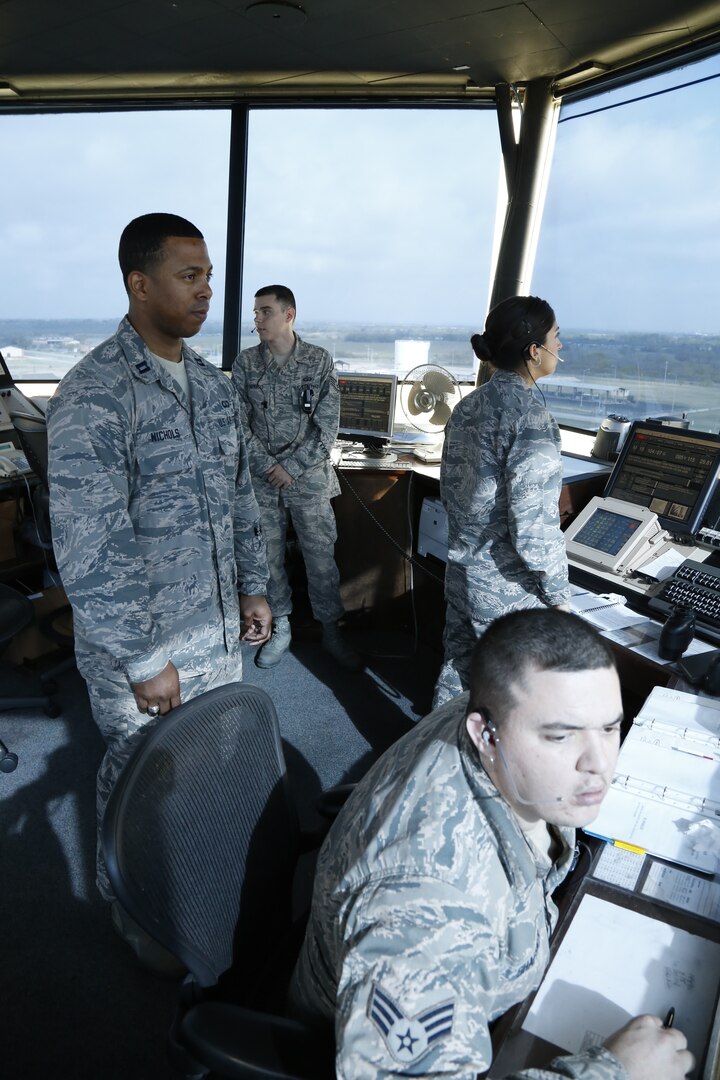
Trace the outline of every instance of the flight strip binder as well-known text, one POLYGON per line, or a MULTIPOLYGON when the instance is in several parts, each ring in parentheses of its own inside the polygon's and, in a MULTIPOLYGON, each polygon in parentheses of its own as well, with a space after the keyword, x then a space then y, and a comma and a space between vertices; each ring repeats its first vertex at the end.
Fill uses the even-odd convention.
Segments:
POLYGON ((589 834, 709 873, 720 872, 720 701, 662 687, 655 686, 631 727, 621 749, 613 781, 597 818, 584 829, 589 834))

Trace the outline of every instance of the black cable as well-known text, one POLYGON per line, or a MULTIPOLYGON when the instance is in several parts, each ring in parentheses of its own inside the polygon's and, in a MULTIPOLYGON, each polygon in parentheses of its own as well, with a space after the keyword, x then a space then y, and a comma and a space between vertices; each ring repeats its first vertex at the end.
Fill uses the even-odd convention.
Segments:
MULTIPOLYGON (((38 519, 36 514, 34 502, 27 476, 23 475, 20 479, 24 482, 35 528, 35 532, 39 546, 43 554, 46 570, 49 580, 53 586, 61 586, 61 581, 58 572, 52 569, 48 560, 47 552, 47 548, 42 539, 38 519)), ((52 543, 49 546, 52 551, 52 543)))
POLYGON ((543 405, 547 410, 547 403, 545 398, 543 392, 534 378, 528 362, 526 358, 522 358, 525 360, 527 370, 530 377, 533 383, 535 391, 536 389, 542 398, 543 405))
MULTIPOLYGON (((426 567, 415 560, 414 556, 406 551, 385 528, 378 520, 353 487, 345 473, 340 471, 339 467, 332 463, 341 482, 345 481, 347 486, 362 508, 373 521, 378 528, 401 555, 406 562, 418 569, 444 587, 444 578, 440 578, 426 567)), ((411 487, 414 480, 414 473, 409 469, 411 476, 411 487)), ((413 530, 410 530, 412 544, 413 530)))

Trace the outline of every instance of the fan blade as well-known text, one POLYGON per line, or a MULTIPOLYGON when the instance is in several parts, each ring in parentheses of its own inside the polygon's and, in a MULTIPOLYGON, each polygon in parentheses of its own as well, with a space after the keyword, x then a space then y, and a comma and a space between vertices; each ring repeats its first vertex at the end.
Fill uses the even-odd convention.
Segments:
POLYGON ((425 385, 433 394, 438 395, 445 393, 452 393, 454 388, 454 384, 447 374, 437 370, 431 370, 426 373, 424 380, 425 385))
POLYGON ((407 397, 407 405, 408 411, 412 416, 417 416, 428 410, 423 409, 417 400, 423 389, 421 382, 415 382, 412 386, 407 397))
POLYGON ((437 405, 430 419, 431 424, 439 426, 444 426, 447 422, 451 414, 451 410, 447 402, 441 401, 437 405))

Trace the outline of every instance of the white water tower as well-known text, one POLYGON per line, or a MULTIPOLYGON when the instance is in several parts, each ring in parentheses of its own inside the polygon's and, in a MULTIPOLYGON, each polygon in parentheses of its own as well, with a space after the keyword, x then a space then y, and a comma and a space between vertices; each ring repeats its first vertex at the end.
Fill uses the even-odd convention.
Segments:
POLYGON ((430 341, 395 339, 394 370, 402 374, 414 368, 428 363, 430 341))

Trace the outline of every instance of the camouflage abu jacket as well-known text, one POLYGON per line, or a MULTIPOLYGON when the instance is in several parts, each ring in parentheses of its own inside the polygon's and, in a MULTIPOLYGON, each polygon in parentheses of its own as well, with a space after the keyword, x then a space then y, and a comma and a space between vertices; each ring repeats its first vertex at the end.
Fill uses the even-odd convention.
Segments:
POLYGON ((280 463, 296 482, 282 492, 285 502, 308 495, 321 495, 331 499, 341 491, 330 457, 338 430, 340 400, 337 377, 332 358, 326 350, 303 341, 296 335, 295 351, 283 366, 277 366, 267 345, 261 344, 240 353, 233 366, 233 380, 240 398, 251 474, 256 485, 262 484, 266 473, 275 463, 280 463), (309 411, 303 409, 303 397, 308 401, 309 411))
POLYGON ((116 334, 93 350, 63 378, 48 408, 49 466, 53 544, 64 587, 73 606, 77 656, 81 672, 89 677, 107 665, 125 672, 132 683, 157 675, 171 659, 181 672, 191 675, 207 672, 215 659, 239 652, 240 619, 237 593, 265 594, 267 567, 258 511, 250 480, 237 400, 230 380, 186 345, 182 348, 191 391, 192 409, 179 386, 154 360, 127 319, 123 319, 116 334))
POLYGON ((527 606, 528 599, 551 606, 566 602, 569 595, 566 548, 559 520, 559 499, 562 482, 559 429, 554 419, 517 374, 497 371, 489 382, 468 395, 455 408, 446 429, 441 470, 441 496, 448 514, 449 556, 446 589, 447 599, 476 623, 486 623, 513 608, 527 606))
MULTIPOLYGON (((390 1076, 473 1080, 491 1066, 492 1050, 488 1025, 538 988, 548 962, 549 938, 558 914, 550 895, 567 874, 574 848, 574 829, 560 829, 564 849, 556 864, 530 846, 510 809, 484 771, 464 725, 467 693, 438 709, 386 752, 359 784, 330 831, 318 859, 310 923, 290 991, 292 1013, 317 1024, 335 1021, 337 1076, 343 1080, 389 1080, 390 1076)), ((530 1080, 557 1080, 561 1076, 584 1080, 628 1080, 625 1070, 610 1052, 596 1047, 586 1053, 558 1058, 550 1066, 516 1074, 530 1080)))

